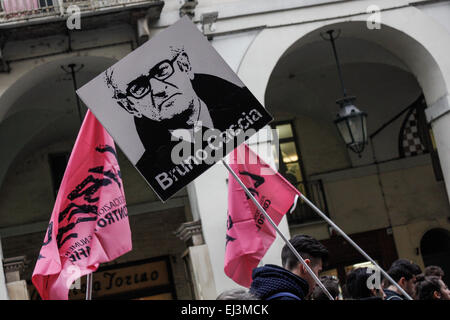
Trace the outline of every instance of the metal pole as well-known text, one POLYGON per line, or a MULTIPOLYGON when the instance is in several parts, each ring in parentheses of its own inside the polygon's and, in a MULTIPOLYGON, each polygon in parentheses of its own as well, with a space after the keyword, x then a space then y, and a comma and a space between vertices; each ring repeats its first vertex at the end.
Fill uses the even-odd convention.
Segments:
POLYGON ((254 197, 252 193, 251 193, 240 179, 227 163, 223 159, 222 162, 228 170, 244 190, 246 193, 255 204, 261 213, 263 213, 266 218, 284 241, 289 248, 294 254, 317 284, 323 291, 327 295, 330 300, 335 300, 318 278, 306 263, 297 251, 287 239, 263 208, 260 204, 254 197))
POLYGON ((399 285, 368 255, 347 235, 330 219, 327 216, 302 194, 299 196, 318 214, 329 224, 343 237, 359 252, 375 266, 379 269, 388 280, 408 299, 413 300, 399 285))
POLYGON ((86 300, 92 300, 92 287, 93 277, 93 273, 89 273, 88 275, 87 273, 86 284, 86 300))
POLYGON ((343 96, 345 97, 347 96, 342 75, 342 73, 340 65, 334 40, 336 39, 333 36, 334 30, 330 30, 326 32, 329 34, 330 38, 330 43, 331 41, 333 51, 337 66, 338 74, 343 92, 343 96))
MULTIPOLYGON (((79 116, 80 124, 82 124, 83 120, 82 118, 80 101, 78 96, 76 93, 77 88, 76 73, 75 69, 76 65, 75 63, 72 63, 67 66, 70 68, 70 72, 72 77, 73 84, 75 96, 75 99, 77 103, 78 114, 79 116)), ((86 300, 92 300, 92 289, 93 275, 94 274, 90 273, 86 275, 86 300)), ((62 65, 61 67, 66 73, 68 71, 62 65)), ((81 69, 85 65, 81 65, 77 72, 81 70, 81 69)))
POLYGON ((82 124, 82 119, 80 102, 77 94, 76 93, 77 87, 77 83, 76 79, 75 70, 74 69, 76 65, 72 63, 67 66, 71 69, 71 72, 73 83, 75 95, 76 100, 77 104, 78 112, 80 121, 82 124))

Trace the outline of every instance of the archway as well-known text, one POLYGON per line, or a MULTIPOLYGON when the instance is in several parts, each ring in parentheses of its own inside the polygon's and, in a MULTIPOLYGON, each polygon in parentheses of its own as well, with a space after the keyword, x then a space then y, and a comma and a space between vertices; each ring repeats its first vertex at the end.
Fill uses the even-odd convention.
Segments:
MULTIPOLYGON (((29 153, 56 142, 66 139, 75 139, 80 123, 71 75, 62 70, 61 66, 66 66, 70 63, 75 63, 84 67, 77 73, 77 84, 79 88, 117 60, 110 58, 85 56, 87 57, 69 57, 56 60, 39 66, 31 70, 16 81, 0 98, 2 119, 0 123, 0 146, 2 150, 0 157, 0 186, 2 185, 5 175, 11 164, 19 155, 29 153)), ((85 112, 86 108, 81 109, 85 112)))
POLYGON ((426 232, 423 236, 420 242, 420 247, 423 260, 425 266, 435 265, 441 267, 445 273, 444 282, 448 284, 450 279, 450 231, 440 228, 435 228, 426 232))
MULTIPOLYGON (((10 97, 15 96, 0 123, 0 206, 0 228, 2 232, 2 248, 6 257, 25 256, 28 263, 23 270, 22 277, 30 282, 31 277, 54 205, 57 185, 52 180, 55 172, 64 173, 66 163, 62 161, 52 167, 54 156, 61 154, 69 156, 80 127, 80 122, 71 75, 64 72, 60 66, 71 63, 84 64, 83 68, 77 73, 78 87, 82 86, 114 63, 115 58, 80 56, 53 61, 30 70, 11 87, 10 97), (27 83, 27 87, 21 87, 19 83, 27 83)), ((133 232, 133 241, 138 249, 131 254, 120 258, 122 262, 132 262, 135 267, 148 262, 150 258, 161 261, 160 256, 164 257, 176 278, 179 273, 184 280, 183 266, 175 260, 185 249, 184 241, 168 241, 167 235, 182 223, 186 222, 185 209, 185 194, 172 205, 168 204, 161 206, 156 196, 139 173, 116 145, 129 216, 134 215, 130 220, 130 227, 133 232), (159 225, 158 229, 149 236, 148 229, 152 225, 159 225), (161 245, 156 247, 151 244, 164 238, 161 245)), ((133 264, 120 265, 127 269, 133 264)), ((179 283, 172 281, 172 286, 179 283)), ((165 266, 160 272, 165 272, 165 266)))
MULTIPOLYGON (((450 69, 441 47, 435 45, 436 38, 445 48, 450 48, 448 32, 413 7, 402 12, 383 12, 383 23, 380 30, 371 30, 367 28, 365 15, 265 29, 255 38, 239 68, 239 76, 279 121, 291 122, 297 134, 298 152, 302 158, 306 189, 309 182, 328 179, 324 184, 331 218, 350 235, 359 234, 363 236, 374 230, 390 235, 392 251, 391 258, 379 257, 383 261, 391 261, 394 256, 402 254, 407 241, 396 226, 408 225, 411 221, 424 219, 425 213, 415 208, 426 207, 427 218, 441 217, 448 206, 445 187, 436 182, 429 155, 405 159, 399 154, 399 136, 408 113, 402 113, 400 118, 396 116, 414 104, 423 93, 428 109, 436 109, 435 103, 448 98, 450 69), (356 104, 360 109, 369 113, 368 130, 370 134, 389 123, 373 140, 374 153, 370 145, 361 159, 346 150, 333 123, 339 108, 334 102, 342 96, 330 43, 321 40, 320 33, 330 29, 341 29, 341 36, 336 43, 343 70, 344 79, 349 93, 357 97, 356 104), (409 13, 416 19, 414 24, 400 16, 409 13), (384 172, 379 173, 379 162, 389 163, 384 172), (410 167, 401 166, 408 162, 410 167)), ((321 229, 291 223, 291 232, 310 232, 326 239, 330 233, 325 227, 321 229)), ((449 165, 444 146, 438 145, 441 157, 441 164, 449 165)), ((385 255, 386 251, 378 241, 373 241, 374 248, 385 255)), ((309 191, 308 197, 317 204, 314 193, 309 191)), ((443 170, 448 185, 450 177, 444 166, 443 170)), ((364 261, 345 261, 344 264, 364 261)), ((335 253, 343 257, 345 252, 335 253)))
MULTIPOLYGON (((365 55, 365 61, 376 67, 382 57, 384 68, 390 68, 409 77, 416 84, 417 94, 412 98, 411 103, 423 92, 428 107, 427 112, 428 120, 437 118, 448 110, 450 75, 450 67, 443 47, 450 49, 450 44, 447 31, 419 10, 412 8, 404 8, 401 12, 391 11, 383 12, 381 30, 368 30, 366 23, 368 15, 361 15, 293 25, 277 26, 265 29, 257 36, 248 50, 240 66, 238 74, 251 91, 267 106, 268 90, 271 81, 280 63, 302 48, 315 46, 321 40, 319 33, 331 28, 337 28, 342 30, 342 43, 346 38, 364 43, 366 48, 378 48, 375 55, 368 51, 365 55), (405 15, 413 17, 415 22, 405 19, 405 15), (379 54, 384 51, 383 57, 379 54)), ((450 158, 446 151, 448 147, 443 134, 442 138, 438 133, 435 137, 447 188, 450 180, 450 158)), ((370 162, 370 152, 366 162, 360 162, 351 154, 342 151, 342 147, 337 140, 335 146, 330 153, 333 157, 337 154, 343 168, 351 163, 359 165, 370 162)), ((330 48, 326 48, 327 56, 335 82, 337 83, 336 71, 331 66, 334 62, 330 48)), ((325 109, 330 119, 335 115, 338 109, 332 101, 330 109, 325 109)), ((433 122, 433 128, 442 133, 445 120, 438 122, 433 122)), ((350 54, 344 62, 355 63, 355 55, 350 54)), ((312 92, 313 98, 321 96, 322 92, 312 92)), ((305 70, 312 70, 315 65, 310 63, 305 70)), ((322 128, 325 133, 328 129, 333 130, 332 126, 322 128)), ((359 105, 364 106, 364 101, 359 100, 359 105)), ((338 91, 333 100, 339 98, 338 91)), ((403 108, 408 105, 405 99, 403 108)), ((377 121, 371 122, 377 126, 377 121)), ((355 54, 360 53, 357 48, 355 54)))

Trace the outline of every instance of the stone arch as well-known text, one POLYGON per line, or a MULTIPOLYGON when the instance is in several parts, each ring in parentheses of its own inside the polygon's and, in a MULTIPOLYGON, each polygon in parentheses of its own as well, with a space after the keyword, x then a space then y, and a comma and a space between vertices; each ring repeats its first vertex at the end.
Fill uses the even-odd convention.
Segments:
MULTIPOLYGON (((23 151, 26 146, 34 143, 33 141, 43 134, 40 144, 45 143, 44 139, 58 139, 59 135, 53 129, 58 122, 65 118, 67 123, 68 109, 75 105, 75 94, 72 87, 71 76, 67 74, 61 69, 61 65, 72 63, 83 64, 84 66, 77 77, 79 87, 114 63, 116 59, 103 56, 64 56, 40 63, 26 72, 22 72, 0 97, 0 146, 3 150, 0 154, 0 186, 2 185, 7 172, 16 157, 23 151), (57 78, 59 82, 65 82, 66 94, 52 92, 53 88, 47 85, 46 94, 37 94, 44 87, 46 82, 57 78)), ((74 114, 77 122, 78 115, 74 114)))
POLYGON ((306 44, 323 29, 353 24, 357 26, 352 36, 370 41, 387 49, 404 62, 407 67, 416 77, 424 92, 427 103, 430 106, 447 95, 450 82, 450 66, 448 62, 447 53, 450 48, 450 43, 447 31, 430 18, 415 8, 410 7, 399 10, 382 12, 382 24, 380 30, 369 30, 366 26, 367 15, 360 15, 338 19, 294 25, 267 28, 260 32, 248 49, 239 67, 238 73, 241 78, 260 101, 264 102, 265 91, 272 72, 283 55, 295 46, 306 44), (416 23, 411 23, 412 18, 416 23))
POLYGON ((13 69, 14 72, 8 76, 11 82, 9 86, 7 86, 4 92, 0 93, 0 123, 2 122, 14 103, 19 98, 32 88, 43 79, 62 73, 60 66, 72 63, 77 63, 84 64, 86 68, 94 70, 98 69, 99 74, 102 70, 101 69, 112 64, 118 60, 113 57, 91 55, 93 56, 86 56, 64 55, 66 56, 51 57, 51 59, 42 59, 31 62, 25 66, 18 66, 13 69))
MULTIPOLYGON (((406 7, 399 10, 389 10, 381 12, 382 22, 380 30, 369 30, 366 25, 369 14, 363 14, 319 21, 268 27, 260 32, 249 47, 238 70, 238 75, 262 104, 266 105, 266 91, 273 72, 281 60, 292 51, 312 42, 319 37, 319 32, 334 28, 346 28, 346 33, 350 38, 365 40, 391 53, 401 63, 391 65, 406 70, 414 77, 423 93, 428 107, 426 111, 427 120, 432 123, 444 178, 448 189, 450 178, 450 163, 448 135, 444 128, 448 125, 446 120, 435 121, 439 119, 447 119, 450 111, 450 64, 447 57, 450 49, 450 40, 446 29, 417 8, 413 7, 406 7)), ((353 157, 349 157, 346 161, 344 153, 342 157, 342 164, 353 162, 353 157)), ((367 164, 371 159, 366 159, 367 164)))
POLYGON ((450 277, 450 231, 442 228, 434 228, 427 231, 422 237, 420 241, 420 249, 425 266, 433 265, 440 266, 444 271, 447 281, 450 277))

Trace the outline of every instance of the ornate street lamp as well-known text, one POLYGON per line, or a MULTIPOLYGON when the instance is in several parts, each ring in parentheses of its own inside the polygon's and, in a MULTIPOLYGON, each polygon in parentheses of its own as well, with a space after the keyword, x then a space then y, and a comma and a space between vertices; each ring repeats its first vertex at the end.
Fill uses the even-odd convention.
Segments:
POLYGON ((356 153, 360 157, 368 140, 366 122, 367 114, 359 110, 354 104, 356 97, 347 95, 343 80, 340 64, 338 58, 334 40, 339 37, 340 32, 339 30, 335 36, 335 30, 329 30, 321 34, 322 38, 331 42, 336 63, 339 77, 343 93, 343 97, 335 102, 340 106, 340 110, 334 123, 335 123, 342 138, 349 149, 356 153))

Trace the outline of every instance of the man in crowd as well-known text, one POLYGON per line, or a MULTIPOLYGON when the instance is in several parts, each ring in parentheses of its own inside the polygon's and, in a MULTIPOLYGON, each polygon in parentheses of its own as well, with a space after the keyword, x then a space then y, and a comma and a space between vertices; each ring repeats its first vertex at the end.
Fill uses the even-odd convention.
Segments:
MULTIPOLYGON (((254 268, 252 276, 253 281, 250 288, 250 292, 263 300, 303 300, 308 298, 314 290, 316 284, 313 278, 304 266, 291 251, 286 244, 281 251, 282 267, 269 264, 262 267, 254 268)), ((297 235, 290 240, 291 244, 304 260, 317 277, 321 271, 324 262, 328 257, 328 251, 318 240, 306 235, 297 235)))
POLYGON ((378 288, 374 286, 373 287, 369 285, 370 280, 369 277, 373 274, 373 270, 366 267, 362 268, 357 268, 352 270, 347 276, 345 288, 346 288, 346 294, 349 299, 358 300, 384 300, 385 294, 380 285, 378 288))
POLYGON ((416 291, 418 300, 450 300, 450 291, 446 284, 437 276, 426 276, 421 274, 417 276, 416 291))
MULTIPOLYGON (((390 277, 409 295, 413 298, 415 297, 415 290, 416 276, 421 274, 421 270, 419 266, 414 263, 404 259, 400 259, 395 261, 394 261, 390 268, 387 272, 390 277)), ((385 281, 385 287, 384 291, 386 295, 386 300, 406 300, 406 297, 403 296, 398 288, 389 282, 385 281)))
POLYGON ((424 276, 426 277, 431 276, 435 276, 442 280, 445 275, 445 274, 441 267, 433 265, 432 265, 425 267, 424 276))
MULTIPOLYGON (((320 280, 329 293, 332 295, 335 300, 341 300, 341 291, 338 279, 332 276, 322 276, 321 275, 320 280)), ((329 300, 329 298, 322 289, 318 286, 316 286, 313 291, 312 298, 314 300, 329 300)))

